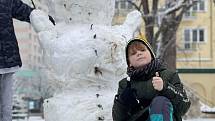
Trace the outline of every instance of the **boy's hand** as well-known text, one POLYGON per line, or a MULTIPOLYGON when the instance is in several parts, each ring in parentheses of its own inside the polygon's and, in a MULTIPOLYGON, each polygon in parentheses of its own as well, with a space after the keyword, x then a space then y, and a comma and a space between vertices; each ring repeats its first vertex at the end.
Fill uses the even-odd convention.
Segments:
POLYGON ((131 86, 130 82, 127 81, 127 86, 124 90, 120 95, 120 100, 122 103, 126 105, 130 108, 131 108, 135 107, 138 103, 137 99, 136 98, 136 94, 135 89, 131 88, 131 86))
POLYGON ((163 81, 161 77, 159 77, 159 73, 157 71, 155 75, 157 76, 153 77, 152 83, 155 90, 161 91, 163 88, 163 81))

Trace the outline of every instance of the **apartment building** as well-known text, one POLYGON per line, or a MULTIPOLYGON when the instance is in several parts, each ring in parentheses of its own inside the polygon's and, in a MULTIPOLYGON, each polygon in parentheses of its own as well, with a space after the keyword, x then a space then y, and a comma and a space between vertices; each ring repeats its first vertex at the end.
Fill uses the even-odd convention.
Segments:
POLYGON ((194 91, 198 93, 198 95, 202 100, 205 103, 211 106, 215 106, 215 85, 214 81, 215 77, 215 21, 215 8, 213 0, 202 0, 195 5, 185 14, 177 33, 177 68, 180 75, 184 82, 191 87, 194 91))

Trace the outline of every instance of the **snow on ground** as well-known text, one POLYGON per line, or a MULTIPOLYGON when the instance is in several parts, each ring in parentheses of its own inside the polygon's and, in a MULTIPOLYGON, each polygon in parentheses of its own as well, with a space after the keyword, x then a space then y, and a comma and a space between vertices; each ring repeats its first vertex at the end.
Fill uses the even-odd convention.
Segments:
POLYGON ((203 112, 215 112, 215 107, 211 107, 201 102, 199 103, 202 105, 200 110, 203 112))
POLYGON ((40 117, 30 117, 28 121, 46 121, 40 117))
POLYGON ((206 119, 198 118, 200 119, 195 119, 183 120, 184 121, 215 121, 215 119, 210 119, 212 118, 208 119, 210 118, 206 119))
MULTIPOLYGON (((15 121, 46 121, 40 117, 31 117, 27 120, 12 120, 15 121)), ((209 119, 204 118, 206 119, 198 118, 200 119, 196 119, 182 120, 185 121, 215 121, 215 117, 214 119, 210 118, 211 119, 207 118, 209 119)))
POLYGON ((29 117, 29 119, 21 120, 23 119, 11 120, 14 121, 45 121, 45 120, 38 116, 32 116, 34 117, 29 117))

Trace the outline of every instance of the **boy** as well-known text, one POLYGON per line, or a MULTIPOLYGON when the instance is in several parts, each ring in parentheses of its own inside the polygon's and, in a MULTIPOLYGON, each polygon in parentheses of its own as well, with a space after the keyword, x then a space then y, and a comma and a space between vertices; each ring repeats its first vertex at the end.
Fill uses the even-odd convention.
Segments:
POLYGON ((182 121, 181 116, 186 113, 190 106, 190 101, 187 97, 186 93, 180 80, 177 73, 171 71, 166 68, 161 60, 155 58, 155 55, 149 43, 144 39, 133 39, 128 42, 126 49, 126 59, 128 67, 127 71, 128 77, 123 79, 119 83, 118 93, 115 97, 112 112, 113 120, 116 121, 182 121))

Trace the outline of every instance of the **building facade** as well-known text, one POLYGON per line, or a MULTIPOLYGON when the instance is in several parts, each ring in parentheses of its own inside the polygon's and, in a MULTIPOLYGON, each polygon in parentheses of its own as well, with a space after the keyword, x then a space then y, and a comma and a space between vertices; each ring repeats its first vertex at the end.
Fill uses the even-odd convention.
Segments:
POLYGON ((177 37, 177 68, 184 83, 190 86, 196 92, 203 102, 210 106, 215 106, 215 85, 214 81, 215 75, 215 34, 215 6, 212 0, 202 0, 191 8, 184 16, 183 20, 178 30, 177 37))

